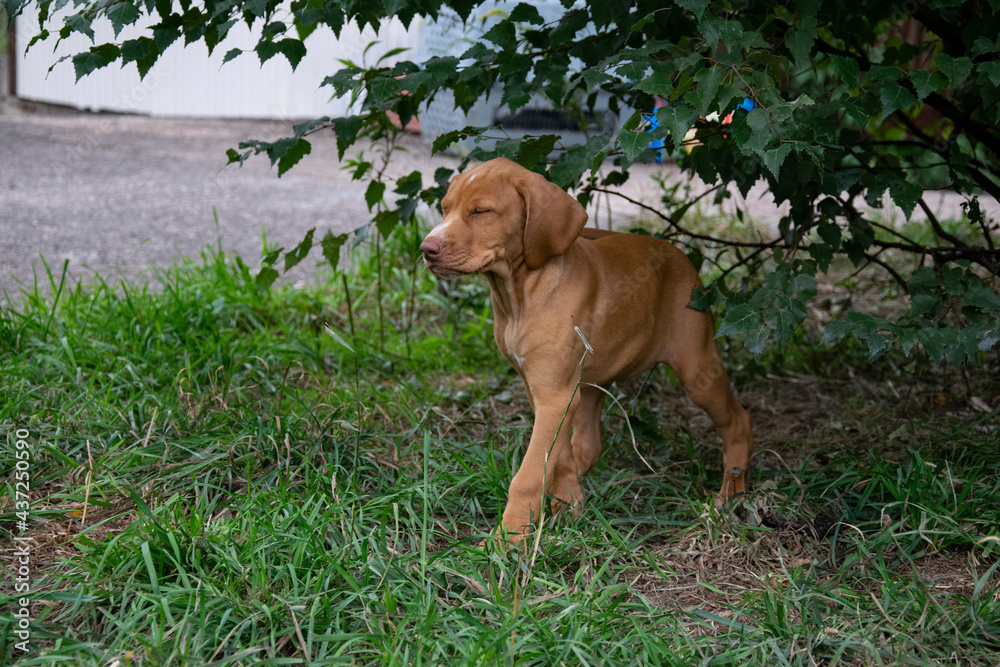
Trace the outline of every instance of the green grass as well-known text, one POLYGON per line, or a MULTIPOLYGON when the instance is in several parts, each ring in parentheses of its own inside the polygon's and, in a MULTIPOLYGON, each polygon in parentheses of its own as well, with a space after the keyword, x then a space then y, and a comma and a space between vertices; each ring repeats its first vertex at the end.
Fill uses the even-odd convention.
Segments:
MULTIPOLYGON (((380 288, 376 258, 359 250, 347 278, 258 294, 246 264, 215 251, 165 272, 157 285, 63 284, 59 269, 46 277, 52 297, 27 289, 23 303, 0 310, 0 419, 5 443, 0 468, 8 471, 0 513, 5 568, 15 530, 15 433, 25 428, 31 448, 32 623, 30 653, 18 652, 10 615, 0 616, 0 657, 21 664, 125 665, 760 664, 998 664, 1000 653, 997 555, 1000 551, 1000 458, 995 415, 971 415, 944 390, 947 372, 906 375, 917 393, 902 420, 897 401, 875 401, 833 368, 856 363, 849 349, 818 353, 805 337, 783 357, 795 379, 811 368, 826 368, 803 384, 790 384, 730 349, 734 380, 754 412, 759 449, 752 494, 721 515, 708 502, 721 474, 716 439, 665 372, 653 373, 640 397, 637 386, 622 388, 639 437, 635 452, 618 410, 605 416, 606 454, 584 483, 589 503, 579 519, 561 515, 545 523, 537 551, 481 542, 495 525, 531 423, 523 391, 493 345, 486 287, 475 280, 439 287, 417 263, 412 238, 385 244, 380 288), (825 537, 804 534, 817 515, 836 522, 825 537), (773 530, 760 525, 764 515, 775 515, 800 530, 773 530), (937 409, 930 395, 946 394, 956 405, 937 409), (834 414, 815 409, 833 395, 834 414), (347 346, 324 333, 328 324, 347 346)), ((893 378, 890 361, 866 374, 869 386, 893 378)), ((990 386, 990 377, 966 376, 966 391, 990 386)), ((0 609, 16 609, 10 587, 2 588, 0 609)))

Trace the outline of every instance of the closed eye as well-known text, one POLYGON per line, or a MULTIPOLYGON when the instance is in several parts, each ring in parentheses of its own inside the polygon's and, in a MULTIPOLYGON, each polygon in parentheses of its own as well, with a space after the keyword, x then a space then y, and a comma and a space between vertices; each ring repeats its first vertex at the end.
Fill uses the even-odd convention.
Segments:
POLYGON ((482 207, 477 207, 470 213, 474 216, 493 212, 493 209, 482 207))

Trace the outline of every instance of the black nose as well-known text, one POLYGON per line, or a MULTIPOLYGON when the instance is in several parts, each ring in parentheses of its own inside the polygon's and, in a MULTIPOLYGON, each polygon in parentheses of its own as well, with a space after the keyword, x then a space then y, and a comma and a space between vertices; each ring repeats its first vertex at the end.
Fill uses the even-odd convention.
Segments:
POLYGON ((433 259, 439 256, 442 250, 442 246, 440 242, 434 239, 427 238, 421 244, 420 249, 426 259, 433 259))

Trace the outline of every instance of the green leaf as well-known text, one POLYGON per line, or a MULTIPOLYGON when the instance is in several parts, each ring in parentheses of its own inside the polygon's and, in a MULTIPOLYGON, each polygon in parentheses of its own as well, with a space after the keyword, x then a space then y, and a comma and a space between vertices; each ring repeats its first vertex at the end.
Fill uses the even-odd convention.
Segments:
POLYGON ((894 180, 889 187, 890 194, 896 205, 900 207, 903 211, 908 222, 916 205, 923 193, 923 189, 920 185, 899 179, 901 180, 894 180))
POLYGON ((343 347, 353 354, 357 354, 354 348, 337 332, 328 325, 324 325, 325 332, 343 347))
POLYGON ((330 122, 330 118, 327 115, 319 118, 308 120, 293 126, 293 133, 296 138, 300 138, 314 131, 318 128, 326 126, 330 122))
POLYGON ((834 250, 828 243, 812 243, 806 248, 810 255, 816 262, 820 270, 826 273, 831 265, 834 255, 834 250))
POLYGON ((233 48, 226 52, 223 59, 222 64, 224 64, 232 60, 244 52, 239 48, 233 48))
POLYGON ((285 154, 278 159, 278 176, 280 177, 300 161, 302 157, 311 152, 311 145, 305 138, 298 138, 293 145, 289 147, 285 154))
POLYGON ((674 147, 679 147, 688 131, 692 126, 697 115, 696 111, 684 104, 676 104, 678 105, 665 106, 657 109, 656 114, 657 121, 661 127, 665 127, 669 132, 674 142, 674 147))
POLYGON ((3 0, 2 5, 0 5, 6 13, 9 22, 10 21, 18 16, 29 3, 29 0, 3 0))
POLYGON ((534 90, 530 83, 525 79, 521 80, 512 80, 505 83, 501 100, 501 105, 505 104, 510 108, 513 113, 527 104, 531 99, 534 90))
POLYGON ((262 34, 266 36, 284 33, 288 29, 285 23, 278 21, 274 21, 265 25, 262 30, 262 34))
POLYGON ((678 0, 676 4, 681 7, 691 11, 697 21, 700 21, 706 9, 710 3, 709 0, 678 0))
POLYGON ((583 173, 589 169, 598 170, 603 160, 602 156, 606 156, 612 137, 610 132, 590 137, 585 145, 579 145, 570 146, 554 165, 548 170, 551 180, 564 189, 575 187, 583 173))
POLYGON ((83 77, 95 70, 101 68, 114 61, 121 55, 120 48, 113 44, 101 44, 103 45, 93 47, 88 51, 73 56, 72 60, 74 67, 77 82, 83 77))
POLYGON ((741 102, 744 97, 742 83, 737 80, 727 83, 724 80, 720 87, 716 101, 716 109, 721 113, 727 113, 734 110, 733 99, 738 97, 741 102))
MULTIPOLYGON (((654 71, 654 72, 638 81, 632 88, 632 90, 639 90, 648 94, 665 98, 669 96, 673 90, 672 77, 671 73, 666 71, 654 71)), ((611 78, 605 75, 606 80, 611 78)))
POLYGON ((791 150, 792 144, 787 142, 779 145, 777 148, 766 151, 763 156, 763 160, 764 164, 772 174, 775 179, 779 178, 780 167, 791 150))
POLYGON ((990 350, 1000 342, 1000 322, 997 322, 996 326, 990 328, 983 332, 982 337, 977 346, 978 350, 985 352, 990 350))
POLYGON ((749 129, 749 136, 743 138, 744 140, 740 148, 745 155, 753 153, 759 156, 763 157, 766 146, 770 139, 772 134, 766 112, 761 108, 756 108, 748 112, 746 119, 747 126, 749 129))
POLYGON ((794 61, 804 64, 808 62, 812 47, 817 35, 817 21, 814 16, 810 16, 803 19, 798 29, 790 32, 786 35, 785 42, 791 53, 794 61))
POLYGON ((636 61, 624 63, 616 66, 613 69, 615 76, 628 81, 640 82, 646 77, 650 67, 650 62, 646 59, 641 59, 636 61))
POLYGON ((649 147, 650 141, 650 134, 644 131, 621 130, 618 134, 618 138, 621 144, 627 160, 634 162, 640 155, 645 150, 649 147))
POLYGON ((396 179, 396 185, 394 192, 407 196, 411 196, 419 192, 422 187, 422 175, 420 171, 414 170, 411 173, 396 179))
POLYGON ((917 99, 912 92, 895 82, 888 82, 883 85, 880 95, 880 99, 882 104, 882 111, 881 120, 883 121, 896 110, 909 108, 917 103, 917 99))
POLYGON ((491 42, 503 50, 515 50, 517 43, 515 25, 511 20, 507 19, 496 24, 483 34, 481 38, 491 42))
POLYGON ((356 142, 361 119, 357 116, 347 116, 349 117, 336 118, 332 120, 333 130, 337 139, 338 157, 342 160, 347 149, 356 142))
POLYGON ((455 130, 439 134, 432 142, 432 154, 436 154, 447 149, 457 141, 465 136, 462 130, 455 130))
POLYGON ((521 2, 512 10, 509 16, 509 20, 515 23, 527 23, 535 25, 540 25, 545 22, 535 5, 524 2, 521 2))
POLYGON ((746 338, 746 348, 757 357, 762 353, 768 336, 768 328, 761 319, 760 314, 748 304, 740 304, 728 308, 716 336, 717 338, 730 335, 740 335, 746 338))
POLYGON ((278 47, 273 41, 267 40, 260 40, 254 49, 254 50, 258 55, 261 66, 278 53, 278 47))
POLYGON ((335 74, 331 76, 325 77, 320 86, 332 86, 334 89, 334 97, 340 97, 353 90, 358 86, 359 80, 355 77, 363 71, 359 68, 355 67, 344 67, 335 74))
POLYGON ((79 32, 87 36, 93 43, 95 35, 91 25, 93 21, 85 15, 81 14, 73 14, 65 19, 65 25, 69 27, 72 32, 79 32))
POLYGON ((342 234, 334 236, 331 231, 327 231, 321 242, 323 256, 328 262, 334 271, 337 271, 340 257, 340 249, 347 242, 348 234, 342 234))
POLYGON ((928 72, 924 70, 914 69, 909 72, 909 76, 916 92, 917 99, 922 101, 931 93, 947 85, 947 78, 940 72, 928 72))
POLYGON ((459 59, 451 56, 445 57, 439 57, 435 56, 423 63, 423 71, 427 73, 429 77, 429 84, 432 86, 443 86, 455 73, 459 69, 460 63, 459 59))
POLYGON ((977 69, 981 74, 985 75, 994 86, 1000 87, 1000 61, 993 60, 981 63, 977 65, 977 69))
POLYGON ((939 70, 947 77, 949 86, 954 89, 966 80, 971 73, 973 64, 971 59, 967 57, 963 57, 955 58, 945 53, 939 53, 935 58, 935 63, 939 70))
POLYGON ((503 72, 505 76, 511 76, 515 77, 524 75, 532 69, 532 59, 511 49, 500 53, 497 58, 497 65, 499 70, 503 72))
POLYGON ((615 79, 603 70, 603 68, 597 67, 584 70, 581 75, 589 90, 599 88, 603 84, 609 81, 613 81, 615 79))
POLYGON ((551 30, 549 34, 552 45, 556 46, 569 43, 573 41, 577 38, 577 33, 586 28, 590 18, 589 12, 585 8, 569 9, 558 21, 556 27, 551 30))
POLYGON ((79 82, 81 78, 98 69, 107 65, 107 61, 99 55, 88 51, 74 55, 72 59, 76 76, 75 81, 79 82))
POLYGON ((839 340, 848 335, 853 335, 863 342, 868 345, 868 361, 873 361, 882 355, 891 345, 890 339, 885 335, 879 332, 879 328, 887 328, 887 322, 881 318, 877 318, 871 315, 857 312, 850 312, 845 318, 830 323, 825 329, 820 342, 824 344, 839 340))
POLYGON ((419 199, 415 198, 397 199, 398 210, 397 208, 397 215, 400 222, 407 223, 412 221, 419 203, 419 199))
POLYGON ((302 261, 308 254, 312 247, 315 228, 311 228, 306 234, 302 241, 292 250, 285 253, 284 259, 285 263, 284 268, 285 273, 302 261))
POLYGON ((395 210, 383 210, 376 215, 374 219, 379 234, 384 238, 388 237, 400 222, 399 213, 395 210))
MULTIPOLYGON (((764 286, 755 291, 747 305, 756 313, 760 313, 764 322, 773 335, 778 346, 782 347, 791 340, 796 329, 806 317, 808 301, 816 295, 817 287, 814 275, 815 267, 810 261, 795 265, 781 264, 766 275, 764 286)), ((756 333, 756 337, 766 339, 770 334, 756 333)))
POLYGON ((141 79, 145 76, 155 63, 160 53, 156 45, 155 41, 147 37, 140 37, 136 39, 124 41, 121 46, 121 58, 123 67, 131 62, 135 62, 141 79))
POLYGON ((841 231, 839 226, 831 220, 821 220, 817 227, 817 231, 820 237, 830 246, 836 251, 839 251, 842 239, 841 231))
POLYGON ((365 200, 369 211, 373 211, 376 206, 382 202, 386 188, 386 183, 379 181, 371 181, 365 193, 365 200))
POLYGON ((836 55, 832 55, 831 60, 837 73, 848 87, 853 89, 858 87, 860 80, 860 67, 857 59, 836 55))
POLYGON ((647 14, 633 24, 629 32, 629 36, 637 33, 641 34, 644 27, 655 20, 655 13, 652 12, 647 14))
POLYGON ((263 266, 258 274, 255 278, 254 285, 258 292, 263 292, 268 290, 279 276, 279 274, 272 266, 263 266))
POLYGON ((556 135, 549 134, 534 138, 526 138, 522 141, 519 149, 517 162, 528 169, 532 169, 540 162, 545 160, 553 150, 555 144, 559 137, 556 135))
MULTIPOLYGON (((874 234, 869 222, 860 216, 850 221, 849 226, 850 238, 843 242, 843 247, 849 258, 856 267, 865 259, 865 254, 874 241, 874 234)), ((883 191, 878 194, 880 197, 883 191)))
POLYGON ((378 76, 370 82, 369 87, 371 101, 376 102, 381 102, 389 99, 397 95, 401 89, 399 81, 395 77, 389 76, 378 76))
POLYGON ((743 28, 738 20, 729 20, 713 15, 708 15, 699 21, 699 27, 707 43, 714 53, 717 49, 718 42, 721 41, 727 49, 731 49, 736 42, 743 36, 743 28))
POLYGON ((153 37, 157 50, 161 53, 174 42, 179 38, 181 34, 180 30, 174 27, 161 27, 153 29, 153 37))
POLYGON ((106 15, 112 23, 115 38, 117 38, 124 26, 131 25, 137 21, 140 16, 140 11, 138 7, 126 1, 120 0, 108 8, 106 15))
POLYGON ((884 84, 898 81, 904 73, 899 67, 891 65, 873 65, 866 73, 864 78, 866 83, 884 84))
POLYGON ((994 312, 1000 315, 1000 296, 988 286, 984 284, 976 276, 977 282, 968 287, 963 299, 964 305, 974 307, 986 312, 994 312))
MULTIPOLYGON (((985 54, 994 52, 998 50, 998 46, 996 42, 984 37, 979 37, 974 40, 972 48, 969 54, 971 57, 976 58, 985 54)), ((998 3, 994 0, 994 4, 995 10, 1000 8, 1000 3, 998 3)))
POLYGON ((719 109, 711 106, 715 98, 724 75, 724 68, 717 65, 713 67, 702 69, 693 77, 698 85, 698 90, 697 94, 699 105, 698 111, 703 115, 707 115, 713 111, 719 111, 719 109))
POLYGON ((301 60, 306 54, 307 50, 303 42, 299 40, 290 38, 279 40, 275 45, 276 49, 285 56, 289 62, 294 72, 301 60))

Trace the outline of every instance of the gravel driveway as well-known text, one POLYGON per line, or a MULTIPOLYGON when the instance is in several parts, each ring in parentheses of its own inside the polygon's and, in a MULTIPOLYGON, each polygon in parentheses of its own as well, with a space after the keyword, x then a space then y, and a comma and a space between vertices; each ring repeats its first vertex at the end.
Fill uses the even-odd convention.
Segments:
MULTIPOLYGON (((197 257, 207 245, 219 242, 227 252, 238 253, 252 266, 260 256, 263 228, 269 244, 293 247, 311 227, 317 227, 317 239, 328 229, 338 233, 356 228, 368 218, 362 186, 341 169, 331 132, 310 137, 313 153, 280 178, 265 156, 253 157, 242 167, 226 165, 226 150, 249 138, 272 140, 290 134, 291 122, 190 120, 74 113, 70 114, 0 114, 0 289, 15 297, 18 280, 31 284, 33 271, 45 277, 41 257, 57 272, 68 258, 70 276, 85 277, 96 271, 109 283, 146 274, 155 266, 169 266, 178 255, 197 257)), ((448 159, 431 159, 417 137, 407 136, 404 141, 409 149, 393 166, 393 172, 406 173, 416 168, 431 174, 448 159)))
MULTIPOLYGON (((242 168, 226 165, 225 151, 246 139, 273 140, 290 134, 291 121, 249 121, 172 119, 78 113, 15 113, 0 116, 0 289, 17 302, 18 280, 30 286, 34 272, 44 279, 41 257, 57 272, 68 258, 70 276, 83 279, 97 271, 108 283, 150 275, 152 268, 168 266, 179 256, 197 257, 206 246, 217 243, 255 267, 260 256, 263 228, 269 244, 293 248, 313 226, 320 237, 328 228, 336 234, 356 228, 368 218, 362 186, 341 169, 332 132, 311 135, 312 153, 279 179, 264 156, 252 157, 242 168)), ((455 158, 431 156, 419 138, 408 134, 402 142, 407 151, 395 155, 391 171, 398 176, 419 169, 429 183, 437 166, 455 166, 455 158)), ((725 214, 742 207, 768 237, 781 213, 761 184, 744 199, 737 194, 722 205, 725 214)), ((680 178, 674 165, 636 165, 626 190, 632 198, 656 205, 662 193, 653 176, 665 172, 669 181, 680 178)), ((609 207, 617 223, 637 211, 619 201, 600 201, 591 218, 606 227, 609 207)), ((942 217, 959 215, 961 198, 951 193, 929 194, 929 202, 942 217)), ((293 273, 292 279, 308 278, 308 267, 293 273)), ((989 215, 998 215, 992 202, 983 201, 989 215)), ((702 213, 720 213, 714 207, 703 204, 702 213)))

